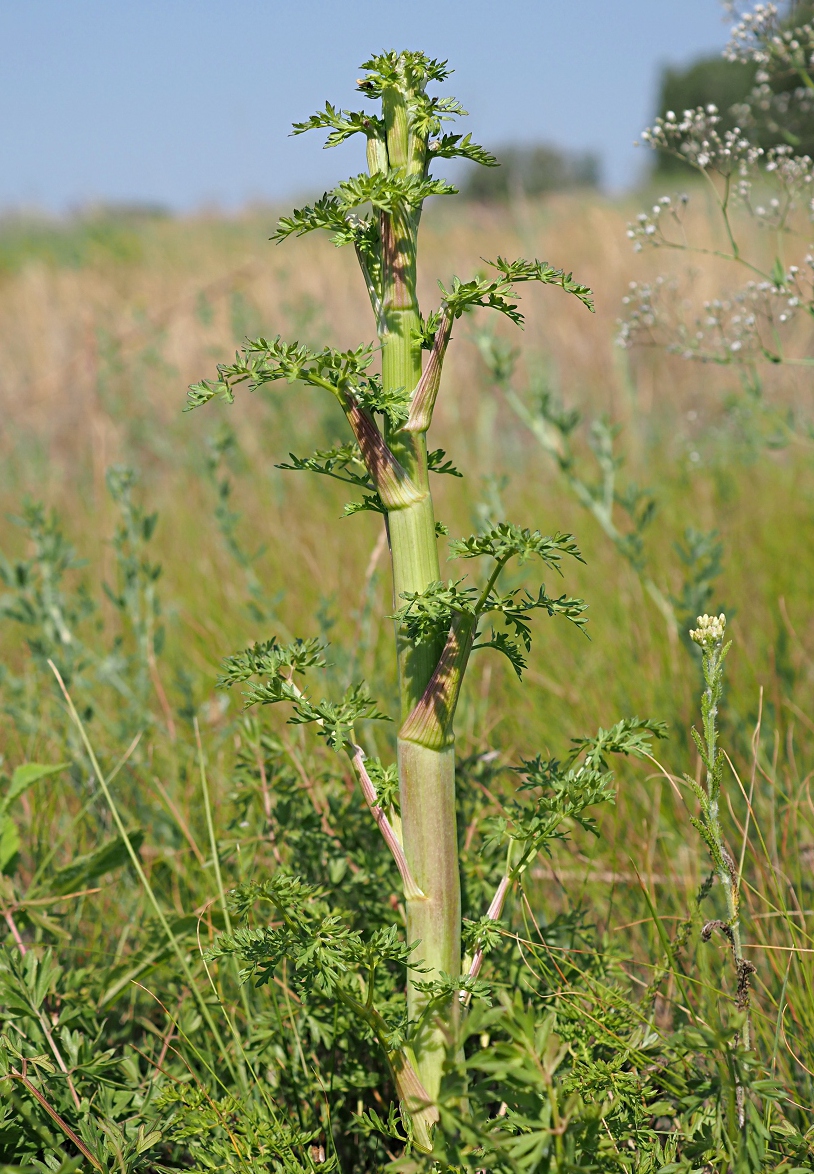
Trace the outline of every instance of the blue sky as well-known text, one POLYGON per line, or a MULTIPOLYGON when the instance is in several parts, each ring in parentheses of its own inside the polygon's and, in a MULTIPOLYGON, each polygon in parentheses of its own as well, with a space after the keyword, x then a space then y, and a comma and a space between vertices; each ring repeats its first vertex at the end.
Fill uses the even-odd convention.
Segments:
POLYGON ((24 206, 59 212, 89 201, 149 201, 182 211, 212 204, 233 209, 248 201, 284 198, 323 188, 363 166, 356 143, 323 153, 319 134, 288 138, 291 121, 304 118, 327 99, 347 107, 355 105, 354 83, 361 60, 384 47, 421 48, 456 68, 448 87, 471 112, 466 127, 483 143, 544 141, 600 153, 607 184, 617 189, 633 183, 644 159, 630 144, 650 118, 660 66, 721 49, 728 35, 718 0, 415 0, 398 4, 387 0, 7 0, 0 0, 0 42, 4 51, 0 99, 0 209, 24 206))

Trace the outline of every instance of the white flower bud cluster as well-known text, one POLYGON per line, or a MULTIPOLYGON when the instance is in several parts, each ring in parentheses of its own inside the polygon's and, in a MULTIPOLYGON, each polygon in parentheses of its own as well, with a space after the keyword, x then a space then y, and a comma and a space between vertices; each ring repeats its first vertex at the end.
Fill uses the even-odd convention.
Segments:
POLYGON ((690 316, 692 301, 680 294, 677 280, 661 276, 648 283, 631 282, 623 301, 628 317, 618 322, 617 345, 627 349, 635 345, 657 346, 688 360, 729 364, 753 359, 757 355, 773 353, 777 346, 779 328, 790 322, 799 308, 814 306, 814 256, 808 255, 803 266, 790 266, 780 285, 767 281, 751 281, 730 296, 703 301, 700 313, 690 316))
MULTIPOLYGON (((730 61, 756 61, 761 64, 769 58, 764 43, 772 37, 778 21, 778 6, 772 3, 760 3, 750 12, 743 14, 739 22, 732 28, 729 42, 723 55, 730 61)), ((734 11, 736 5, 729 5, 730 11, 734 11)))
POLYGON ((703 647, 710 648, 723 641, 726 624, 726 618, 723 612, 718 617, 705 614, 697 618, 698 629, 689 629, 689 635, 693 641, 703 647))
MULTIPOLYGON (((764 204, 752 204, 752 181, 747 176, 758 155, 764 154, 760 148, 751 148, 742 161, 741 176, 732 191, 763 227, 776 230, 785 228, 790 214, 803 198, 814 220, 814 161, 808 156, 795 156, 790 146, 782 145, 765 151, 765 165, 762 172, 762 179, 772 181, 778 194, 769 198, 764 204)), ((674 199, 666 195, 661 197, 651 210, 641 212, 635 221, 627 225, 627 236, 633 243, 634 251, 640 252, 645 245, 658 246, 684 247, 684 233, 671 239, 665 231, 665 219, 680 229, 683 225, 683 213, 690 198, 685 194, 674 199)), ((729 162, 722 173, 729 174, 729 162)))
POLYGON ((668 195, 662 196, 649 212, 641 212, 636 221, 627 225, 627 236, 633 243, 633 251, 640 252, 644 244, 656 247, 663 243, 669 243, 662 226, 661 219, 665 214, 680 227, 682 220, 682 214, 689 200, 688 195, 684 194, 674 200, 668 195))
POLYGON ((668 340, 660 335, 659 329, 662 325, 661 303, 662 287, 667 284, 674 290, 675 284, 660 276, 652 283, 639 283, 634 281, 629 283, 629 293, 622 298, 623 305, 630 307, 627 318, 618 320, 618 333, 616 337, 616 345, 626 349, 636 345, 666 345, 668 340))
POLYGON ((754 111, 760 111, 764 122, 781 122, 785 124, 793 117, 809 118, 814 108, 814 91, 803 85, 791 89, 775 92, 770 83, 770 74, 762 70, 756 76, 756 81, 747 103, 738 104, 733 110, 742 125, 756 125, 754 111))
POLYGON ((735 174, 745 177, 750 174, 763 154, 763 149, 750 142, 739 127, 720 133, 718 129, 721 119, 716 106, 711 105, 685 110, 680 118, 672 111, 668 111, 664 118, 658 118, 653 126, 642 131, 642 140, 655 149, 662 149, 676 155, 703 171, 712 170, 724 176, 735 174))
MULTIPOLYGON (((681 323, 677 331, 678 338, 668 349, 685 357, 724 364, 728 362, 746 360, 759 353, 766 354, 773 353, 777 345, 777 328, 791 320, 801 300, 793 291, 768 281, 749 281, 746 286, 729 297, 703 302, 703 314, 696 318, 693 332, 681 323)), ((797 279, 794 275, 788 274, 789 279, 797 279)))
POLYGON ((765 173, 775 181, 780 196, 769 201, 770 212, 760 207, 753 209, 758 215, 768 220, 773 228, 783 227, 790 211, 794 209, 800 199, 805 200, 810 209, 814 188, 814 161, 807 155, 795 155, 792 148, 786 144, 771 148, 766 154, 765 173))
POLYGON ((809 23, 796 28, 778 32, 764 38, 760 57, 754 55, 753 60, 758 60, 766 66, 767 79, 773 73, 799 73, 808 71, 814 63, 814 27, 809 23))

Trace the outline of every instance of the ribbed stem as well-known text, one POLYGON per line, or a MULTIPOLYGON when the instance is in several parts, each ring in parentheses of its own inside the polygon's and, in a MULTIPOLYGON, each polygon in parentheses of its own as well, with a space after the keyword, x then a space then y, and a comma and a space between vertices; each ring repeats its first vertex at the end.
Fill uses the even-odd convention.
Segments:
MULTIPOLYGON (((427 981, 442 971, 456 977, 460 969, 460 888, 456 821, 454 749, 450 740, 441 748, 431 748, 399 737, 398 756, 403 845, 407 866, 424 898, 407 900, 407 941, 420 943, 411 957, 422 969, 408 973, 408 1007, 411 1020, 416 1020, 427 1006, 427 996, 415 989, 414 981, 427 981)), ((416 292, 416 253, 420 207, 401 207, 380 215, 382 285, 380 331, 383 389, 415 391, 422 377, 421 322, 416 292)), ((403 592, 422 592, 440 577, 434 511, 429 486, 426 439, 429 416, 412 430, 385 429, 385 442, 418 495, 418 501, 385 501, 392 562, 395 609, 401 606, 403 592)), ((426 129, 412 123, 408 93, 411 83, 387 85, 382 96, 388 168, 394 173, 423 175, 426 150, 426 129)), ((432 1008, 411 1043, 420 1080, 430 1099, 437 1099, 445 1050, 458 1010, 458 999, 450 999, 444 1007, 432 1008)), ((396 630, 396 639, 402 723, 408 718, 423 696, 442 653, 445 641, 416 645, 403 630, 396 630)))
MULTIPOLYGON (((456 977, 460 968, 460 891, 456 819, 454 746, 448 745, 439 751, 399 738, 398 758, 403 846, 409 869, 425 898, 407 901, 407 941, 419 943, 412 957, 426 969, 421 974, 408 974, 408 1008, 411 1020, 419 1016, 427 998, 415 989, 413 980, 426 981, 442 971, 456 977)), ((440 577, 432 500, 428 490, 421 502, 388 512, 388 519, 395 599, 398 603, 401 592, 420 592, 440 577)), ((415 644, 397 628, 396 639, 402 718, 407 718, 423 696, 443 650, 443 642, 415 644)), ((457 1000, 450 1000, 424 1026, 413 1042, 418 1074, 430 1098, 437 1098, 447 1037, 458 1012, 457 1000)), ((426 454, 424 435, 416 436, 420 454, 426 454)))
MULTIPOLYGON (((408 976, 408 1011, 411 1019, 419 1018, 427 1003, 427 996, 415 989, 414 980, 425 981, 441 972, 455 976, 459 973, 461 953, 461 907, 455 799, 455 763, 454 748, 436 751, 399 738, 398 757, 401 798, 402 830, 406 857, 413 877, 425 896, 423 900, 407 901, 407 935, 410 942, 421 941, 412 958, 428 969, 423 973, 410 972, 408 976)), ((458 1012, 458 1000, 452 999, 428 1018, 413 1043, 420 1078, 429 1096, 435 1100, 438 1094, 448 1033, 454 1027, 458 1012)))
MULTIPOLYGON (((423 969, 408 974, 408 1007, 411 1020, 420 1016, 428 998, 415 989, 414 980, 425 981, 443 972, 457 977, 460 967, 460 890, 455 802, 454 749, 450 746, 438 751, 400 739, 398 755, 403 845, 409 869, 425 898, 407 901, 407 938, 419 943, 412 957, 423 969)), ((383 302, 384 322, 382 372, 385 389, 416 388, 421 377, 421 349, 416 337, 420 319, 415 292, 415 234, 408 215, 382 217, 384 275, 383 302)), ((421 592, 440 577, 434 512, 428 481, 425 433, 388 433, 386 440, 397 460, 423 495, 419 501, 387 512, 393 572, 394 604, 400 606, 402 592, 421 592)), ((399 629, 396 636, 402 721, 408 717, 423 695, 443 650, 443 641, 417 645, 399 629)), ((431 1013, 412 1043, 419 1077, 430 1098, 438 1097, 443 1060, 449 1032, 458 1013, 457 999, 431 1013)))
MULTIPOLYGON (((396 608, 402 606, 402 593, 424 591, 429 584, 440 579, 440 574, 432 499, 428 491, 421 501, 407 508, 390 511, 388 515, 389 534, 393 573, 394 604, 396 608)), ((443 649, 443 641, 415 645, 397 626, 396 635, 402 721, 406 718, 420 699, 433 672, 443 649)))

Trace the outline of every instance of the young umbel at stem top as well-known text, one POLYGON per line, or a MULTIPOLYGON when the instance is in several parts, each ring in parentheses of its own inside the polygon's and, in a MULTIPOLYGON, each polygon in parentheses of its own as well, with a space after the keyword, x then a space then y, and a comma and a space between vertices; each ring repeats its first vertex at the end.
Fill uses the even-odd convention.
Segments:
MULTIPOLYGON (((320 387, 335 398, 353 434, 349 443, 282 466, 330 475, 360 488, 364 499, 346 506, 347 514, 369 509, 383 515, 392 562, 395 632, 401 712, 397 743, 400 816, 377 792, 375 768, 367 763, 354 726, 361 720, 384 718, 363 684, 355 685, 339 703, 314 702, 294 677, 324 662, 318 641, 259 644, 227 661, 223 684, 249 681, 248 703, 289 702, 296 723, 313 722, 332 748, 346 753, 401 875, 406 911, 408 1030, 395 1044, 370 1001, 357 1004, 385 1051, 416 1145, 429 1149, 445 1054, 455 1041, 457 1020, 481 966, 482 950, 461 962, 461 909, 455 791, 454 714, 467 664, 474 649, 490 647, 506 654, 519 677, 530 645, 529 622, 538 609, 582 626, 584 603, 566 596, 499 590, 500 574, 511 560, 538 560, 555 572, 564 558, 581 558, 570 534, 546 535, 506 523, 449 545, 451 557, 479 561, 486 569, 480 586, 441 579, 430 473, 448 471, 442 452, 428 452, 427 440, 454 321, 478 307, 490 308, 521 325, 514 286, 528 280, 560 287, 592 310, 591 292, 565 272, 542 261, 496 259, 474 278, 441 286, 441 305, 424 317, 416 295, 417 242, 424 199, 455 194, 455 187, 430 173, 434 161, 459 157, 490 167, 493 157, 466 136, 445 132, 443 123, 464 112, 454 98, 430 96, 426 88, 448 78, 446 65, 417 52, 387 52, 365 63, 358 89, 376 111, 349 112, 329 105, 293 130, 325 129, 329 147, 358 134, 366 140, 367 171, 343 182, 312 205, 281 219, 273 239, 278 241, 325 228, 336 246, 353 245, 370 299, 379 343, 341 352, 327 347, 320 351, 278 338, 247 341, 233 364, 219 366, 217 379, 196 384, 189 391, 189 409, 218 396, 231 403, 235 386, 246 381, 250 391, 280 379, 320 387), (480 628, 486 615, 497 623, 488 636, 480 628), (381 372, 371 370, 380 353, 381 372)), ((499 920, 507 894, 543 839, 527 829, 507 859, 506 876, 487 916, 499 920)))

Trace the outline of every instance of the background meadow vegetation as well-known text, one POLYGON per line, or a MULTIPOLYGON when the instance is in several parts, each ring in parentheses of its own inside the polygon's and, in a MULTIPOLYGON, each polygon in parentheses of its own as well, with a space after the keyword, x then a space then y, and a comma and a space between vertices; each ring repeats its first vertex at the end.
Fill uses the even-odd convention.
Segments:
MULTIPOLYGON (((374 333, 354 258, 319 238, 273 247, 274 212, 259 206, 237 216, 170 217, 137 209, 83 215, 57 224, 19 219, 0 225, 0 754, 7 779, 20 779, 20 794, 3 812, 7 1000, 19 944, 51 948, 64 973, 44 981, 42 1005, 82 1081, 111 1047, 96 1109, 110 1121, 141 1121, 172 1081, 188 1080, 202 1036, 202 1003, 218 1012, 197 950, 224 924, 204 797, 209 794, 223 887, 273 867, 288 850, 271 836, 265 761, 285 757, 291 787, 329 838, 336 809, 325 801, 329 753, 270 709, 243 716, 238 695, 215 690, 221 657, 258 639, 325 634, 337 651, 328 678, 340 688, 362 674, 391 709, 391 593, 379 516, 342 517, 343 488, 278 469, 275 464, 346 439, 336 413, 315 394, 286 385, 182 416, 185 388, 258 334, 347 347, 374 333), (47 661, 50 657, 63 673, 154 893, 189 961, 183 974, 122 844, 47 661), (66 764, 25 789, 17 770, 24 763, 66 764), (196 722, 208 790, 202 790, 196 722)), ((784 1089, 783 1110, 805 1134, 814 1092, 814 808, 810 792, 814 760, 814 440, 803 419, 812 399, 805 368, 769 373, 760 396, 730 367, 701 366, 659 352, 616 347, 617 322, 628 283, 657 272, 652 256, 632 254, 625 226, 662 188, 632 203, 584 190, 491 202, 430 203, 422 225, 421 305, 435 304, 434 277, 468 276, 474 257, 536 256, 564 266, 596 292, 597 316, 547 288, 525 294, 526 331, 484 336, 485 319, 458 323, 435 419, 434 443, 475 476, 439 478, 437 514, 455 536, 504 515, 525 526, 575 534, 586 562, 569 570, 565 589, 590 603, 588 634, 556 621, 540 632, 522 688, 506 663, 475 661, 460 710, 458 747, 471 787, 487 787, 499 809, 505 762, 568 752, 570 739, 633 713, 667 722, 670 736, 656 750, 670 777, 649 760, 618 764, 616 803, 599 811, 597 838, 579 829, 534 868, 532 914, 565 968, 601 954, 608 975, 645 989, 709 869, 689 817, 694 802, 680 776, 701 771, 689 727, 699 724, 700 657, 685 636, 697 612, 726 610, 732 640, 720 730, 731 765, 723 814, 729 844, 742 866, 745 955, 756 965, 753 993, 755 1048, 784 1089), (582 414, 570 433, 576 475, 592 487, 615 468, 614 515, 630 558, 611 541, 517 411, 545 397, 582 414), (673 632, 641 582, 644 574, 672 604, 682 632, 673 632)), ((664 981, 656 1022, 717 1024, 734 995, 724 940, 701 942, 697 915, 675 977, 664 981)), ((30 1153, 78 1153, 20 1086, 0 1132, 0 1154, 14 1166, 14 1120, 24 1120, 30 1153)), ((232 976, 222 966, 221 993, 228 1006, 241 1004, 232 976)), ((367 730, 371 751, 390 755, 389 731, 367 730)), ((687 271, 685 258, 661 256, 657 270, 687 271)), ((49 1080, 69 1111, 72 1101, 58 1070, 49 1080)), ((114 1144, 135 1163, 135 1133, 114 1144)), ((170 1152, 144 1134, 144 1155, 170 1152)), ((694 214, 703 233, 707 213, 701 195, 694 214)), ((517 911, 511 925, 522 938, 529 925, 517 911)), ((349 774, 347 812, 358 806, 349 774)))

